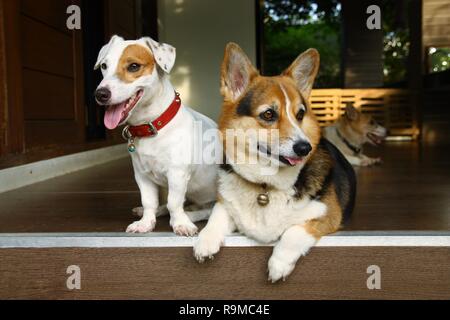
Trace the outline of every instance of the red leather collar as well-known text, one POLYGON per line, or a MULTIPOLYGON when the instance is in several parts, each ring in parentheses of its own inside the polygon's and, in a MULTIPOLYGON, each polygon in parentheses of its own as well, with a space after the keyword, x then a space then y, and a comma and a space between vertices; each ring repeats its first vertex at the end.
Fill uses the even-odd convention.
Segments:
POLYGON ((159 131, 163 128, 175 117, 179 110, 181 106, 181 101, 179 93, 175 92, 175 97, 173 101, 169 107, 155 120, 146 124, 141 125, 137 126, 129 126, 125 127, 123 133, 123 137, 127 140, 133 139, 137 137, 141 138, 144 137, 152 137, 157 136, 159 131))

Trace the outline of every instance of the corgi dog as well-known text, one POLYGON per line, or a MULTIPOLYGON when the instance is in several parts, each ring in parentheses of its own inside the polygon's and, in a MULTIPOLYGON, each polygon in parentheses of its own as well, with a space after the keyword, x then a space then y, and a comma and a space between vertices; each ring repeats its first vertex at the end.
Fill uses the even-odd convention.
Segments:
POLYGON ((335 232, 340 228, 344 216, 349 217, 354 205, 356 185, 354 170, 341 153, 329 142, 321 137, 321 130, 308 102, 319 67, 319 53, 311 48, 299 56, 285 72, 276 77, 265 77, 260 75, 238 44, 230 43, 226 47, 224 59, 221 70, 221 90, 224 100, 219 123, 225 162, 219 170, 218 198, 206 227, 201 231, 194 245, 194 255, 200 263, 217 254, 226 236, 236 231, 263 243, 276 243, 268 264, 269 280, 273 282, 284 279, 293 271, 298 259, 310 250, 322 236, 335 232), (249 153, 252 148, 258 156, 256 162, 236 161, 236 154, 249 153), (255 136, 244 132, 259 131, 256 143, 251 139, 255 136), (236 143, 235 138, 241 139, 242 143, 236 143))
POLYGON ((216 196, 217 164, 209 159, 199 162, 193 161, 194 150, 202 150, 202 132, 208 131, 218 136, 217 126, 215 122, 203 115, 185 106, 169 80, 169 74, 175 62, 176 54, 175 48, 167 44, 159 43, 148 37, 130 41, 114 35, 108 44, 103 47, 99 54, 95 69, 102 69, 103 79, 94 93, 98 104, 105 107, 105 127, 112 130, 124 124, 123 135, 128 142, 128 147, 133 165, 135 178, 141 194, 142 207, 134 210, 142 218, 129 225, 126 231, 130 233, 146 233, 154 230, 156 222, 156 217, 170 212, 170 223, 175 233, 184 236, 192 236, 197 233, 197 227, 194 222, 206 219, 210 212, 206 207, 215 202, 216 196), (161 189, 168 189, 167 208, 160 208, 158 194, 161 189), (186 212, 184 206, 187 199, 201 211, 196 212, 186 212))
POLYGON ((382 163, 381 158, 371 158, 363 154, 363 145, 367 143, 377 146, 383 142, 387 135, 387 130, 373 119, 371 115, 363 114, 350 104, 348 104, 344 115, 334 125, 324 128, 324 136, 338 148, 352 165, 357 166, 369 166, 382 163))

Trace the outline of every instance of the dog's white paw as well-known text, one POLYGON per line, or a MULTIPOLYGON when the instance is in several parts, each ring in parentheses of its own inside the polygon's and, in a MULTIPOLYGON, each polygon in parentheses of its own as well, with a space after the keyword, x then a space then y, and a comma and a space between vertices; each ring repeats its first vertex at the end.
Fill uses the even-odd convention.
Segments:
POLYGON ((182 218, 180 217, 175 219, 171 219, 171 225, 175 234, 182 236, 192 237, 193 236, 197 234, 198 230, 197 226, 193 223, 190 220, 187 216, 182 218))
POLYGON ((379 164, 383 163, 382 162, 381 158, 371 158, 367 157, 361 160, 361 166, 371 166, 379 164))
POLYGON ((284 281, 291 274, 295 267, 295 264, 287 262, 272 255, 268 263, 268 268, 269 276, 268 280, 274 283, 282 279, 284 281))
POLYGON ((383 163, 382 159, 378 157, 379 158, 375 158, 371 159, 373 160, 373 164, 378 165, 383 163))
POLYGON ((150 232, 154 230, 156 224, 156 220, 141 220, 133 223, 128 226, 126 230, 127 233, 146 233, 150 232))
POLYGON ((207 259, 213 260, 214 255, 218 253, 222 244, 220 240, 211 235, 205 233, 201 233, 198 238, 198 239, 194 245, 193 252, 194 250, 194 255, 198 262, 203 263, 207 259))

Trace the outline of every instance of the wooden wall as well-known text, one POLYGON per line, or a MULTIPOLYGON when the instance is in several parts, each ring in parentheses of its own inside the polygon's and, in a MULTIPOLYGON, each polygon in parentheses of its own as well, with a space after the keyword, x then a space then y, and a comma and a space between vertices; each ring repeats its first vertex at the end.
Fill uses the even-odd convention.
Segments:
POLYGON ((71 4, 80 4, 79 0, 63 0, 59 1, 45 0, 40 1, 26 0, 18 1, 2 0, 0 5, 1 11, 0 23, 2 24, 0 39, 1 60, 0 67, 0 78, 3 87, 0 96, 2 102, 0 116, 1 129, 0 148, 1 154, 18 153, 46 145, 77 142, 83 141, 84 133, 83 93, 81 87, 83 79, 81 55, 81 35, 66 28, 66 8, 71 4))
POLYGON ((84 111, 82 86, 83 82, 81 33, 67 30, 66 23, 67 15, 64 14, 69 4, 80 4, 79 1, 69 0, 56 1, 50 0, 22 0, 20 10, 20 39, 21 43, 23 102, 25 134, 25 145, 27 149, 50 144, 80 142, 84 141, 84 111))
POLYGON ((383 62, 382 58, 383 50, 383 36, 381 30, 369 30, 366 25, 368 15, 366 11, 368 7, 373 4, 379 4, 379 0, 360 0, 356 1, 350 0, 342 0, 343 42, 343 53, 342 57, 343 61, 342 70, 344 70, 343 79, 344 88, 374 88, 383 86, 383 62))
MULTIPOLYGON (((148 26, 156 26, 156 3, 152 0, 101 0, 103 17, 83 15, 84 0, 0 0, 0 167, 10 166, 12 156, 22 154, 26 162, 29 157, 35 161, 41 159, 36 153, 42 152, 46 154, 42 159, 48 158, 48 150, 59 150, 54 156, 91 149, 93 143, 86 134, 88 121, 85 97, 93 92, 84 92, 85 74, 88 78, 93 66, 85 66, 83 62, 83 30, 67 30, 66 23, 68 16, 66 12, 68 6, 75 4, 81 6, 83 19, 90 17, 90 25, 95 27, 99 22, 104 32, 104 43, 108 41, 111 35, 118 34, 128 39, 133 39, 142 35, 143 28, 142 19, 155 19, 148 26), (142 11, 145 2, 147 10, 142 11), (65 148, 72 149, 64 152, 65 148)), ((104 145, 121 142, 120 132, 108 132, 104 145)), ((98 148, 97 140, 94 148, 98 148)))
POLYGON ((450 2, 447 0, 423 0, 423 43, 424 47, 433 46, 446 46, 450 47, 450 2))

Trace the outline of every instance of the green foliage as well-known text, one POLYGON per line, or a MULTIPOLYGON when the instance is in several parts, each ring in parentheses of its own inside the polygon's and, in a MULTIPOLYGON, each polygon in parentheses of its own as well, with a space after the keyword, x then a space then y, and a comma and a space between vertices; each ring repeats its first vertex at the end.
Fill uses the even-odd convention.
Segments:
MULTIPOLYGON (((266 74, 271 75, 278 74, 282 71, 302 52, 311 47, 318 49, 321 55, 321 66, 315 87, 341 87, 341 37, 346 35, 341 35, 341 8, 339 0, 265 0, 264 11, 264 70, 266 74)), ((408 15, 410 0, 383 0, 381 4, 382 10, 383 32, 384 36, 383 43, 384 49, 382 58, 384 65, 384 82, 386 86, 404 82, 407 77, 407 63, 409 54, 410 38, 408 23, 408 15)))
POLYGON ((299 54, 310 48, 316 48, 319 52, 321 56, 321 65, 315 87, 338 87, 340 83, 340 39, 338 31, 328 23, 322 21, 306 24, 308 25, 290 26, 282 29, 274 28, 265 28, 265 46, 264 57, 265 63, 264 67, 266 75, 275 75, 279 74, 289 66, 299 54))
POLYGON ((440 72, 445 71, 450 69, 450 48, 430 48, 429 50, 430 64, 429 68, 429 72, 433 73, 436 72, 440 72))
POLYGON ((408 14, 409 0, 401 1, 384 0, 382 3, 383 39, 383 65, 384 82, 385 86, 401 83, 406 81, 407 76, 407 67, 410 45, 410 35, 407 23, 408 19, 408 14))
POLYGON ((407 74, 407 63, 409 52, 409 35, 406 29, 398 29, 394 31, 386 32, 385 31, 383 56, 384 64, 383 70, 384 76, 384 81, 385 85, 397 83, 405 81, 407 74))
POLYGON ((268 75, 278 75, 289 66, 299 54, 310 48, 316 48, 321 56, 321 65, 315 87, 335 87, 340 85, 340 6, 338 0, 266 0, 264 8, 264 73, 268 75))
POLYGON ((308 23, 311 19, 311 15, 315 15, 318 20, 325 21, 331 23, 335 23, 339 21, 339 0, 265 0, 265 8, 264 19, 266 26, 280 28, 308 23))

